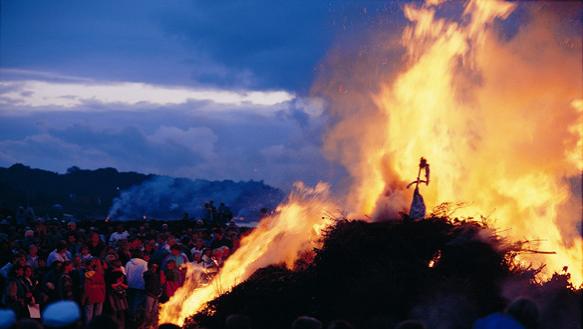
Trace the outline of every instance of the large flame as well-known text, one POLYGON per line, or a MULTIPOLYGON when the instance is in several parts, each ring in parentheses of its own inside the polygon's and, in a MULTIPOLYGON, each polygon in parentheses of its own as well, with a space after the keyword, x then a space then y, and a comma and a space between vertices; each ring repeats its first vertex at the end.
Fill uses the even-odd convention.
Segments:
MULTIPOLYGON (((399 38, 373 36, 370 40, 376 44, 354 58, 332 52, 327 63, 333 70, 322 70, 312 92, 329 100, 329 113, 336 121, 325 136, 324 151, 329 158, 343 163, 352 178, 351 188, 342 201, 342 209, 361 216, 390 218, 408 207, 410 196, 404 185, 416 176, 419 157, 424 155, 432 165, 432 183, 423 190, 427 205, 436 206, 443 202, 462 202, 466 204, 455 215, 478 218, 483 215, 512 240, 526 240, 539 242, 532 248, 557 253, 522 255, 522 261, 548 265, 542 273, 542 279, 568 265, 575 285, 582 285, 582 240, 577 225, 581 218, 581 204, 571 184, 580 178, 583 162, 581 153, 583 130, 583 85, 581 79, 581 43, 557 43, 554 31, 560 16, 532 11, 533 19, 508 41, 501 40, 493 28, 495 20, 508 18, 516 5, 492 0, 472 0, 467 2, 461 18, 457 22, 438 17, 436 13, 443 0, 428 0, 425 5, 404 5, 405 16, 410 22, 399 38), (396 47, 404 49, 404 59, 385 74, 378 67, 387 64, 387 57, 394 56, 396 47)), ((194 274, 161 309, 160 322, 183 324, 185 319, 199 311, 205 304, 249 277, 255 270, 271 264, 284 263, 291 266, 301 252, 312 245, 329 219, 322 211, 338 209, 326 196, 327 187, 321 184, 312 189, 300 185, 286 203, 278 207, 276 214, 263 220, 253 232, 242 240, 241 246, 226 262, 222 270, 209 285, 199 287, 194 274)))
POLYGON ((240 248, 235 251, 228 259, 221 270, 208 285, 198 287, 197 276, 192 273, 197 270, 192 266, 188 268, 188 279, 168 302, 162 305, 159 319, 160 323, 170 322, 182 325, 186 318, 196 313, 209 301, 228 291, 239 283, 245 280, 258 269, 273 264, 284 264, 291 268, 301 251, 313 248, 322 229, 329 225, 332 219, 326 211, 334 211, 338 208, 327 200, 328 188, 327 184, 319 183, 313 188, 306 187, 302 183, 297 183, 287 202, 279 206, 274 215, 263 219, 258 226, 249 235, 242 239, 240 248))
POLYGON ((398 44, 405 49, 405 62, 393 76, 380 78, 378 92, 370 91, 371 80, 346 79, 347 76, 378 76, 371 65, 351 64, 333 57, 331 67, 342 66, 343 73, 321 78, 313 92, 327 95, 338 123, 329 132, 325 146, 329 156, 342 162, 354 178, 352 192, 348 197, 357 212, 375 217, 387 217, 406 208, 411 197, 403 185, 416 177, 419 157, 425 156, 432 165, 433 182, 423 192, 427 205, 432 206, 445 202, 465 202, 466 206, 458 210, 455 215, 478 218, 482 215, 512 240, 529 240, 537 243, 532 249, 555 252, 550 255, 533 254, 520 256, 525 263, 546 264, 541 279, 568 266, 575 285, 582 284, 582 240, 577 226, 581 218, 580 198, 573 190, 581 174, 582 118, 581 44, 566 43, 557 37, 558 15, 531 10, 532 20, 510 40, 502 41, 493 27, 496 19, 505 19, 514 9, 516 5, 492 0, 474 0, 468 2, 460 20, 452 21, 437 16, 439 1, 430 1, 422 5, 404 5, 404 14, 411 24, 404 29, 398 44), (339 95, 332 88, 337 78, 344 79, 343 87, 349 91, 339 95))

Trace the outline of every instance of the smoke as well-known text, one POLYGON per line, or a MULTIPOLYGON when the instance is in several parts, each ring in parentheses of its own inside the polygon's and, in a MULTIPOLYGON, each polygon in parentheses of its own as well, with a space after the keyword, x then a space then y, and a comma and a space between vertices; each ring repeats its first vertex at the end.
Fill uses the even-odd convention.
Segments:
POLYGON ((160 219, 180 219, 185 212, 194 217, 202 217, 204 213, 204 204, 209 201, 214 201, 217 208, 222 201, 229 207, 235 216, 243 217, 247 220, 258 220, 261 208, 273 209, 283 200, 285 196, 281 190, 266 185, 262 182, 250 181, 246 182, 194 180, 182 178, 174 178, 163 176, 156 176, 138 185, 122 192, 118 197, 113 200, 113 204, 109 212, 109 218, 116 220, 125 220, 141 218, 145 216, 160 219))

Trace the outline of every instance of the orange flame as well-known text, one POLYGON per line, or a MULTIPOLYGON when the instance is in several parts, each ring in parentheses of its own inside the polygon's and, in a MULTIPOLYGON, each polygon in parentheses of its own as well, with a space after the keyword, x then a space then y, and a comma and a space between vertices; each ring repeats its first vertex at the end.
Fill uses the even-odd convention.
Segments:
POLYGON ((162 305, 159 319, 160 323, 168 322, 182 325, 186 318, 198 312, 209 301, 228 291, 239 283, 245 280, 258 269, 273 264, 279 264, 284 263, 287 267, 292 267, 300 252, 313 247, 322 229, 329 225, 332 219, 325 213, 326 209, 335 210, 335 206, 327 200, 328 188, 327 184, 319 183, 313 188, 306 187, 301 183, 295 183, 294 190, 286 203, 279 206, 274 215, 263 219, 253 231, 241 241, 241 247, 234 252, 227 260, 224 266, 211 283, 205 286, 198 286, 197 271, 196 267, 189 265, 187 274, 189 278, 168 302, 162 305))
MULTIPOLYGON (((352 188, 342 201, 343 208, 357 215, 391 218, 408 207, 411 198, 404 185, 415 177, 419 156, 427 157, 432 167, 432 183, 422 191, 429 207, 445 202, 465 202, 467 206, 457 211, 457 216, 484 216, 512 240, 539 240, 539 250, 557 252, 552 255, 542 254, 522 255, 520 261, 547 264, 542 279, 569 265, 574 285, 583 283, 582 239, 575 226, 581 219, 581 204, 569 186, 569 180, 582 173, 583 102, 581 72, 581 44, 566 48, 558 45, 551 29, 559 18, 532 10, 534 19, 507 42, 500 40, 492 29, 495 20, 507 18, 515 8, 514 4, 488 0, 472 0, 467 3, 460 23, 437 17, 436 10, 444 0, 428 0, 425 5, 404 5, 405 16, 410 22, 396 43, 390 36, 374 48, 366 61, 332 53, 328 60, 333 70, 321 72, 311 92, 330 100, 330 115, 337 119, 326 135, 323 152, 332 160, 340 161, 352 177, 352 188), (395 45, 405 49, 406 63, 397 65, 393 77, 379 74, 375 59, 384 66, 395 45)), ((246 279, 256 270, 267 265, 281 263, 291 266, 300 252, 312 246, 322 228, 331 221, 321 214, 326 209, 338 209, 327 197, 327 186, 321 183, 311 190, 300 183, 285 204, 279 206, 275 215, 265 218, 253 232, 242 240, 241 246, 226 262, 223 268, 209 285, 199 287, 195 267, 189 267, 189 279, 161 309, 159 321, 182 325, 187 317, 198 312, 208 302, 246 279)))
POLYGON ((465 202, 467 206, 457 211, 456 215, 466 217, 484 216, 512 240, 536 241, 538 250, 556 252, 551 255, 521 255, 520 261, 546 265, 541 278, 545 278, 568 265, 572 281, 577 286, 583 282, 582 240, 577 225, 581 218, 581 203, 569 184, 580 178, 582 166, 582 118, 581 44, 566 47, 559 43, 553 30, 559 18, 545 12, 530 10, 534 18, 510 40, 502 41, 492 28, 496 19, 504 19, 513 11, 515 4, 486 0, 468 1, 460 22, 437 17, 437 7, 442 1, 430 1, 422 5, 404 5, 404 14, 411 24, 403 30, 399 46, 404 47, 406 62, 392 78, 382 77, 377 83, 379 91, 371 95, 363 85, 374 85, 375 81, 343 80, 343 84, 352 94, 338 96, 329 88, 335 81, 347 77, 375 76, 374 68, 366 65, 346 63, 336 57, 331 58, 332 69, 342 66, 342 73, 320 78, 313 91, 328 97, 338 122, 328 133, 325 148, 329 157, 341 161, 353 177, 353 195, 348 196, 356 212, 382 218, 407 208, 411 196, 402 183, 415 178, 420 155, 426 157, 432 165, 433 182, 422 191, 429 207, 445 202, 465 202))

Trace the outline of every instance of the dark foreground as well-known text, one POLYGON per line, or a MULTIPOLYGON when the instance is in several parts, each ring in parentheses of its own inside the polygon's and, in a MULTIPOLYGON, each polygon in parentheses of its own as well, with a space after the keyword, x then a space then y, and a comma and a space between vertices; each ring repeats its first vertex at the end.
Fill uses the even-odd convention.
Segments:
POLYGON ((424 322, 427 328, 472 328, 476 320, 496 312, 503 312, 511 301, 519 297, 525 297, 534 302, 538 309, 538 316, 533 315, 525 322, 535 322, 537 328, 581 328, 581 290, 574 289, 568 282, 569 273, 556 274, 550 281, 542 283, 535 280, 536 269, 520 267, 513 262, 513 256, 521 252, 522 245, 508 244, 484 226, 475 223, 455 222, 435 218, 413 223, 391 222, 369 223, 358 221, 341 221, 324 236, 322 247, 315 251, 314 260, 310 265, 300 260, 294 270, 273 266, 259 270, 248 280, 210 303, 204 311, 192 317, 185 328, 226 329, 225 322, 229 315, 238 314, 249 320, 253 329, 289 328, 295 317, 306 315, 319 319, 325 326, 339 319, 345 320, 355 328, 394 328, 399 321, 414 319, 424 322))

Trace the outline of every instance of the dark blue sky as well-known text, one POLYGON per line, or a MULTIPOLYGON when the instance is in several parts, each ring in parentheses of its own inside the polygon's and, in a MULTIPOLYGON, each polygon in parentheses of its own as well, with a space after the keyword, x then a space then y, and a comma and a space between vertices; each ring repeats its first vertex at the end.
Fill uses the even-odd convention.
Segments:
POLYGON ((364 1, 274 1, 264 0, 242 1, 92 1, 58 0, 54 1, 2 0, 0 64, 4 67, 56 72, 63 74, 109 80, 134 81, 169 84, 210 85, 306 91, 311 83, 314 69, 335 39, 351 33, 363 33, 362 28, 373 23, 380 13, 396 21, 402 19, 398 2, 364 1))

